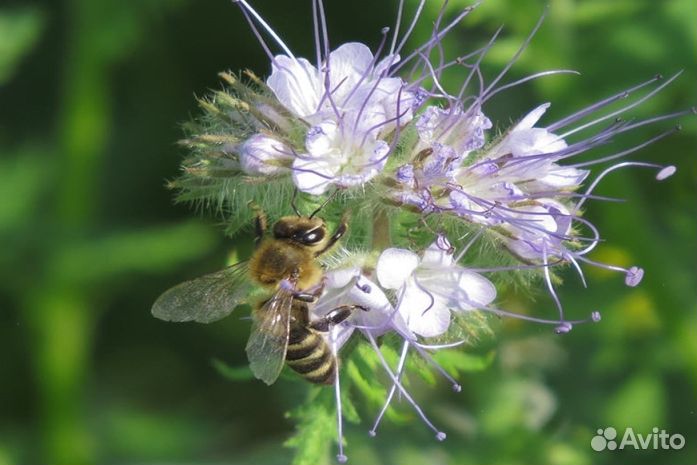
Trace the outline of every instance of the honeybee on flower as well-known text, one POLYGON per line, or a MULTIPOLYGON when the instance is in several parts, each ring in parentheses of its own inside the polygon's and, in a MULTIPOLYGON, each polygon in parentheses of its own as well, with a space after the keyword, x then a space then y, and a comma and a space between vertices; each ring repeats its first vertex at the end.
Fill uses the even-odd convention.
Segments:
MULTIPOLYGON (((493 128, 500 125, 487 116, 486 104, 495 95, 535 79, 577 72, 567 69, 544 71, 510 82, 505 78, 542 23, 542 17, 502 71, 489 80, 480 67, 499 32, 483 47, 450 59, 431 59, 445 37, 478 5, 470 6, 446 21, 445 5, 433 23, 431 37, 412 50, 406 48, 413 31, 422 18, 425 0, 420 0, 410 17, 400 0, 395 27, 380 30, 380 44, 373 50, 359 42, 331 45, 323 0, 311 0, 315 57, 298 57, 247 0, 235 0, 269 60, 269 76, 264 80, 248 71, 245 77, 222 73, 226 86, 201 102, 205 114, 190 124, 184 143, 192 152, 184 164, 184 175, 174 183, 183 199, 215 203, 225 216, 229 234, 251 222, 250 200, 260 204, 273 218, 282 218, 296 201, 308 207, 325 204, 328 223, 337 222, 347 210, 352 215, 349 235, 339 251, 323 260, 323 281, 309 311, 311 320, 324 318, 339 305, 362 308, 327 330, 326 339, 335 356, 351 351, 352 340, 371 350, 362 354, 373 359, 374 378, 384 381, 385 400, 369 433, 373 435, 396 394, 404 398, 440 441, 447 435, 434 425, 403 383, 410 354, 422 359, 460 391, 459 382, 431 356, 437 350, 453 350, 467 340, 450 337, 454 319, 485 313, 552 325, 557 334, 567 333, 578 323, 601 320, 598 310, 581 320, 568 319, 556 291, 555 272, 572 266, 585 286, 584 267, 588 265, 622 272, 626 286, 638 286, 645 271, 637 265, 626 267, 595 261, 587 256, 603 241, 599 229, 582 214, 590 201, 611 200, 594 194, 595 187, 610 173, 628 166, 652 169, 660 182, 675 173, 675 166, 626 160, 629 155, 677 130, 675 126, 640 144, 603 156, 595 153, 624 133, 694 113, 692 109, 640 120, 624 119, 632 110, 661 91, 678 77, 655 76, 552 123, 544 119, 550 103, 543 103, 522 116, 510 115, 517 122, 498 134, 493 128), (558 317, 520 315, 498 307, 495 276, 532 273, 532 283, 546 291, 558 317), (458 70, 462 76, 460 88, 449 89, 442 78, 445 70, 458 70), (399 351, 392 365, 383 353, 393 349, 399 351), (594 165, 606 165, 596 175, 594 165)), ((341 382, 335 382, 338 460, 344 462, 341 382)))

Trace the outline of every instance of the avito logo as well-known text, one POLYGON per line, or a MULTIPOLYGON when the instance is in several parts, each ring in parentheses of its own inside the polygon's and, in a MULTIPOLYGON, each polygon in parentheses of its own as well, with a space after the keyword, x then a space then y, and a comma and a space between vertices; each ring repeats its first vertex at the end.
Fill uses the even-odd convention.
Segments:
POLYGON ((597 435, 593 437, 590 444, 592 449, 596 451, 623 449, 630 447, 641 450, 654 449, 666 449, 678 450, 683 448, 685 444, 685 439, 683 435, 679 434, 671 434, 657 427, 653 428, 651 433, 646 434, 636 433, 632 427, 626 428, 620 440, 617 430, 611 427, 597 429, 597 435))

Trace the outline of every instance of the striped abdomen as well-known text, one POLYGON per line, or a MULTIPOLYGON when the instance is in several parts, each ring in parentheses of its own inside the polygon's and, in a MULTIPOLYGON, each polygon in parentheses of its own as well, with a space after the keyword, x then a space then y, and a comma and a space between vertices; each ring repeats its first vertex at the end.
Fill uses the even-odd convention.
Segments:
POLYGON ((337 365, 336 360, 329 346, 320 334, 302 325, 291 323, 286 358, 288 366, 310 382, 318 384, 334 384, 337 365))

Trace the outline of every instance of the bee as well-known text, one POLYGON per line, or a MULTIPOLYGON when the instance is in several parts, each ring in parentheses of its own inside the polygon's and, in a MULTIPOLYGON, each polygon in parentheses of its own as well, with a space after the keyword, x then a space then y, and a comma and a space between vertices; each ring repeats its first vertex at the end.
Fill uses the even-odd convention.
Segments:
POLYGON ((319 384, 334 384, 338 367, 337 359, 324 337, 334 326, 345 320, 357 309, 366 310, 357 305, 345 305, 335 308, 323 317, 310 320, 310 305, 317 301, 323 290, 323 271, 317 258, 332 248, 348 229, 347 216, 343 216, 335 231, 330 234, 324 220, 315 216, 324 205, 308 216, 302 216, 293 203, 296 216, 283 216, 271 227, 271 237, 266 237, 267 219, 263 212, 255 207, 256 248, 250 260, 178 285, 163 293, 152 306, 152 315, 163 320, 177 322, 193 321, 204 323, 216 321, 230 314, 236 306, 246 302, 255 284, 269 290, 272 296, 258 304, 253 312, 251 332, 246 348, 251 370, 256 377, 270 385, 277 379, 285 363, 309 382, 319 384))

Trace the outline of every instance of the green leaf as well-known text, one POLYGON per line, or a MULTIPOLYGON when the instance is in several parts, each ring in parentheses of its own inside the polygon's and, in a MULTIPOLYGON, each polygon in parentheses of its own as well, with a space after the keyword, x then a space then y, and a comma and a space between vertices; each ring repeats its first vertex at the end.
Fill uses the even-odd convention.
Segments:
POLYGON ((336 433, 332 389, 312 388, 311 393, 311 399, 303 405, 289 413, 288 416, 296 422, 296 430, 294 435, 284 443, 285 447, 294 448, 296 452, 291 463, 295 465, 317 465, 327 462, 331 445, 335 442, 336 433))
POLYGON ((246 381, 254 379, 254 376, 249 366, 245 365, 236 367, 231 366, 218 359, 213 359, 211 363, 215 370, 226 379, 233 381, 246 381))
POLYGON ((441 350, 433 355, 434 360, 442 366, 445 370, 454 375, 460 372, 476 372, 485 370, 490 366, 494 359, 495 355, 495 351, 490 351, 483 355, 472 354, 461 350, 452 349, 448 350, 441 350))

